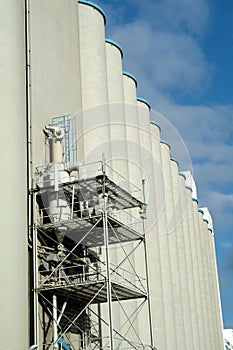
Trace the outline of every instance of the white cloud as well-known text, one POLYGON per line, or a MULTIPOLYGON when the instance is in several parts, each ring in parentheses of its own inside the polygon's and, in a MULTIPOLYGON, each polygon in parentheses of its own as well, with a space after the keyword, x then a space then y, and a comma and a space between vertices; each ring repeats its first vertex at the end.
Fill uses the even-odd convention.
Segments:
POLYGON ((112 31, 112 37, 122 45, 125 51, 124 62, 125 67, 139 78, 139 84, 143 81, 143 90, 149 93, 149 90, 165 91, 174 90, 186 91, 186 93, 197 92, 207 84, 211 75, 212 67, 207 63, 198 43, 193 37, 185 33, 175 33, 171 32, 155 31, 149 22, 138 20, 128 23, 122 26, 116 26, 112 31))
POLYGON ((158 1, 151 0, 147 0, 146 7, 144 1, 138 0, 132 0, 132 3, 138 7, 139 14, 148 20, 153 21, 154 28, 162 28, 168 31, 178 31, 185 30, 190 32, 194 34, 201 34, 205 29, 207 25, 209 16, 209 10, 208 5, 206 0, 156 0, 158 1))
POLYGON ((206 27, 208 27, 209 11, 207 0, 147 0, 146 3, 141 0, 111 0, 111 2, 104 0, 95 0, 95 2, 102 6, 106 11, 111 20, 111 25, 117 23, 122 25, 133 18, 135 19, 140 17, 152 24, 154 29, 176 32, 174 31, 187 31, 193 34, 199 35, 206 31, 206 27))

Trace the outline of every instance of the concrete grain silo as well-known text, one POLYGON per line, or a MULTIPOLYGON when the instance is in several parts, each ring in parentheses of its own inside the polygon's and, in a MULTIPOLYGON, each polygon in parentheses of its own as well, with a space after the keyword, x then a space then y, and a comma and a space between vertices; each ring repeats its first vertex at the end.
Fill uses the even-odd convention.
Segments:
POLYGON ((2 257, 0 270, 1 282, 0 300, 1 328, 1 349, 26 349, 28 345, 28 281, 27 237, 28 233, 27 228, 27 186, 29 185, 27 177, 27 130, 28 122, 26 115, 25 52, 24 19, 24 7, 21 1, 1 1, 0 8, 0 22, 1 34, 0 39, 1 61, 0 69, 1 91, 1 108, 2 112, 1 123, 1 163, 4 168, 1 172, 1 193, 2 197, 1 216, 1 237, 2 257))
POLYGON ((110 137, 109 123, 107 73, 105 38, 105 24, 106 18, 104 12, 96 5, 88 1, 79 1, 78 6, 79 20, 80 58, 81 91, 82 105, 82 110, 77 116, 77 133, 79 152, 79 158, 81 162, 91 162, 95 160, 97 153, 100 160, 102 153, 105 153, 106 158, 110 159, 109 147, 106 143, 110 137))
POLYGON ((170 145, 161 139, 160 126, 152 120, 149 102, 137 96, 137 82, 133 74, 123 71, 123 50, 117 42, 106 38, 105 27, 106 15, 99 6, 87 0, 44 0, 4 1, 0 3, 1 57, 0 78, 4 87, 1 104, 4 116, 1 120, 1 159, 5 169, 1 174, 2 191, 1 242, 5 252, 0 271, 2 285, 0 294, 1 314, 1 348, 9 350, 37 349, 60 350, 122 349, 159 350, 184 349, 223 350, 222 321, 215 253, 212 219, 207 209, 198 209, 198 203, 195 182, 190 172, 179 173, 178 163, 171 155, 170 145))

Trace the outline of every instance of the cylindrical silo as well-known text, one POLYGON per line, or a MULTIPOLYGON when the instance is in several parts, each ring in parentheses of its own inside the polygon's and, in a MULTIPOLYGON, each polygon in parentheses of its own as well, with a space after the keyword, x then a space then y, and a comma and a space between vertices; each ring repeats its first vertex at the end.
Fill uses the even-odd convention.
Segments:
POLYGON ((205 301, 204 296, 205 290, 204 292, 203 262, 203 257, 201 253, 201 246, 200 242, 201 238, 199 224, 198 205, 198 201, 195 195, 195 198, 192 190, 192 201, 193 217, 194 229, 194 233, 195 257, 195 263, 197 263, 197 269, 198 269, 196 285, 197 299, 197 306, 198 320, 200 343, 200 349, 205 349, 206 345, 205 340, 206 335, 205 332, 205 323, 204 319, 206 316, 204 313, 203 305, 205 301))
POLYGON ((193 338, 194 344, 193 348, 195 349, 200 348, 200 338, 198 321, 200 316, 199 315, 199 310, 198 305, 200 296, 199 287, 199 274, 197 258, 197 254, 195 234, 195 225, 193 217, 193 209, 192 192, 192 188, 186 185, 187 216, 188 220, 188 229, 186 235, 188 235, 187 239, 187 243, 189 246, 191 258, 190 265, 188 269, 189 282, 190 286, 190 302, 192 322, 191 326, 193 331, 193 338))
POLYGON ((29 23, 30 29, 30 51, 31 101, 32 135, 33 161, 34 167, 40 165, 44 157, 44 140, 42 132, 43 127, 49 123, 52 117, 75 113, 81 109, 81 90, 80 75, 78 21, 78 9, 76 0, 60 1, 53 0, 49 1, 45 0, 30 0, 30 7, 29 23))
POLYGON ((204 228, 203 228, 206 238, 208 265, 209 287, 211 291, 209 298, 209 300, 211 307, 210 316, 211 314, 211 319, 210 324, 211 328, 210 330, 213 335, 213 344, 214 342, 213 348, 217 350, 217 349, 221 347, 223 342, 223 336, 221 331, 222 327, 222 323, 221 308, 219 296, 219 288, 217 275, 216 264, 216 259, 214 243, 213 227, 212 218, 208 208, 201 208, 204 212, 203 219, 203 224, 204 228))
POLYGON ((215 248, 214 233, 213 226, 211 229, 209 226, 208 230, 211 238, 211 244, 210 244, 212 252, 212 268, 213 282, 215 291, 214 296, 215 294, 215 301, 214 299, 215 304, 216 326, 217 326, 216 337, 216 349, 221 348, 224 343, 223 332, 223 324, 222 313, 220 296, 219 285, 218 277, 217 264, 215 248))
POLYGON ((140 189, 142 188, 142 172, 141 163, 140 140, 139 125, 137 103, 137 83, 136 79, 133 75, 129 73, 124 71, 123 74, 124 98, 125 110, 125 124, 127 144, 128 166, 129 181, 133 184, 140 189))
MULTIPOLYGON (((109 110, 109 120, 110 124, 109 143, 111 143, 111 155, 108 165, 128 180, 127 154, 126 135, 125 125, 124 102, 123 77, 122 76, 122 64, 123 50, 116 42, 110 39, 105 39, 106 45, 106 57, 107 79, 108 92, 109 110)), ((114 329, 120 333, 122 324, 121 319, 122 310, 121 309, 119 303, 113 303, 112 310, 114 317, 114 329)), ((115 267, 119 265, 122 248, 119 246, 109 250, 111 262, 115 267)), ((115 340, 114 344, 116 348, 121 345, 121 340, 115 340)), ((102 313, 106 315, 107 313, 106 307, 102 304, 102 313)), ((119 220, 120 218, 120 213, 115 214, 119 220)))
POLYGON ((180 184, 181 178, 178 171, 178 163, 175 158, 171 157, 171 175, 173 194, 173 213, 169 223, 169 237, 173 239, 173 244, 175 251, 177 263, 177 271, 175 268, 172 274, 174 279, 173 285, 176 285, 176 295, 175 308, 177 344, 177 348, 190 348, 192 345, 192 335, 190 331, 190 327, 191 319, 190 315, 189 294, 187 274, 187 268, 184 239, 185 229, 185 222, 186 209, 181 198, 184 195, 180 184))
MULTIPOLYGON (((171 169, 170 151, 170 147, 165 141, 161 140, 162 158, 162 163, 164 175, 165 187, 164 185, 165 193, 165 208, 167 220, 167 230, 166 234, 167 236, 170 261, 171 280, 172 290, 173 312, 173 316, 167 314, 167 321, 170 325, 174 324, 174 331, 175 333, 173 339, 174 343, 173 347, 176 349, 179 349, 179 342, 182 337, 184 338, 184 332, 181 336, 182 320, 181 316, 182 312, 181 306, 182 304, 180 299, 181 295, 180 280, 180 276, 178 255, 177 246, 176 236, 174 204, 174 192, 172 180, 173 175, 171 169)), ((167 339, 171 342, 173 337, 167 339)))
POLYGON ((199 222, 200 240, 199 242, 201 250, 202 258, 202 268, 203 278, 204 300, 204 304, 202 305, 204 314, 204 328, 205 334, 206 348, 211 348, 214 346, 212 337, 210 337, 212 319, 210 311, 210 295, 211 289, 209 285, 209 277, 208 268, 209 270, 208 253, 207 242, 208 238, 206 232, 206 231, 203 227, 203 215, 204 213, 202 209, 199 209, 198 212, 199 222))
POLYGON ((109 122, 107 74, 106 56, 105 35, 105 14, 99 7, 91 2, 84 0, 78 1, 79 23, 80 55, 81 90, 82 106, 82 112, 77 114, 78 146, 79 150, 78 154, 79 162, 88 163, 101 159, 103 152, 108 161, 110 158, 110 146, 109 141, 110 137, 109 122))
POLYGON ((208 224, 207 220, 203 215, 203 219, 201 223, 202 229, 202 234, 205 240, 206 244, 206 249, 205 253, 206 257, 206 274, 207 286, 206 290, 207 300, 208 315, 209 323, 209 332, 211 348, 216 349, 216 334, 215 319, 216 317, 213 302, 213 293, 212 274, 212 270, 210 252, 210 242, 208 229, 207 222, 208 224))
MULTIPOLYGON (((176 349, 175 332, 174 305, 172 285, 171 267, 170 260, 170 253, 168 240, 167 223, 168 209, 170 204, 167 200, 168 183, 170 182, 169 174, 170 158, 170 146, 166 143, 160 143, 160 129, 155 123, 151 123, 152 139, 151 137, 153 157, 155 194, 156 201, 154 211, 156 222, 154 250, 154 258, 158 259, 158 262, 154 264, 154 277, 155 279, 151 289, 152 297, 152 309, 153 321, 155 332, 154 336, 155 340, 155 345, 159 348, 168 348, 172 347, 176 349), (156 285, 156 279, 158 282, 156 285)), ((151 250, 154 248, 151 245, 151 250)))
POLYGON ((187 349, 194 349, 194 339, 192 322, 193 318, 194 299, 193 294, 193 284, 192 263, 191 248, 189 235, 188 212, 188 205, 185 184, 186 178, 182 171, 179 175, 179 193, 180 199, 181 213, 182 237, 179 238, 179 245, 180 249, 183 249, 183 254, 180 250, 180 255, 184 258, 180 261, 183 265, 181 268, 181 277, 183 280, 183 289, 184 293, 182 295, 183 300, 184 322, 184 328, 186 344, 187 349), (183 240, 182 244, 181 242, 182 238, 183 240))
POLYGON ((165 316, 169 311, 173 317, 172 296, 171 289, 166 287, 171 283, 170 264, 170 260, 167 239, 167 228, 166 213, 164 209, 165 204, 164 191, 164 178, 161 155, 160 134, 160 127, 154 121, 150 123, 151 139, 151 145, 153 160, 153 169, 154 199, 152 193, 152 204, 155 200, 155 205, 152 209, 152 216, 154 213, 155 219, 155 227, 154 238, 153 233, 148 235, 149 243, 148 251, 149 265, 149 277, 151 296, 152 316, 154 335, 155 346, 159 349, 167 349, 167 336, 169 329, 166 324, 166 320, 165 316))
MULTIPOLYGON (((142 179, 141 166, 140 149, 138 120, 137 101, 137 82, 134 76, 124 71, 122 76, 123 80, 124 102, 125 124, 125 134, 126 140, 128 177, 129 183, 140 189, 142 188, 142 179)), ((134 329, 131 327, 129 334, 130 337, 138 342, 139 336, 135 330, 138 330, 140 321, 135 310, 137 310, 138 306, 137 300, 128 301, 125 307, 129 316, 130 314, 133 321, 134 329)), ((133 266, 135 266, 135 254, 130 254, 134 249, 137 243, 131 242, 126 246, 128 258, 124 266, 125 269, 133 273, 133 266)), ((131 216, 138 216, 138 208, 133 208, 128 211, 128 219, 129 224, 132 224, 134 220, 131 216)), ((123 316, 121 321, 123 325, 126 320, 123 316)), ((122 258, 123 257, 120 253, 118 256, 122 258)), ((133 193, 131 194, 137 195, 137 193, 133 193)), ((132 192, 132 186, 130 189, 132 192)), ((137 253, 139 254, 138 248, 137 253)))
POLYGON ((1 280, 0 299, 1 320, 0 324, 1 332, 1 349, 27 349, 29 344, 28 335, 28 288, 27 227, 27 143, 26 101, 25 70, 26 65, 24 19, 24 2, 16 0, 11 1, 3 0, 0 4, 0 47, 1 63, 0 67, 1 95, 1 111, 2 115, 0 123, 1 129, 0 145, 1 149, 1 164, 2 168, 0 176, 1 182, 1 237, 0 241, 1 247, 1 253, 0 276, 1 280))
POLYGON ((110 133, 111 153, 111 159, 109 165, 122 176, 128 180, 128 164, 127 141, 126 137, 125 114, 124 95, 124 91, 122 69, 122 65, 123 51, 119 44, 114 41, 110 39, 105 39, 106 43, 106 55, 107 71, 108 91, 109 111, 110 133))
POLYGON ((153 289, 157 283, 154 271, 154 267, 156 264, 157 257, 154 249, 158 247, 156 240, 156 224, 155 213, 156 201, 154 181, 155 178, 153 162, 155 158, 153 156, 150 125, 150 104, 144 99, 139 97, 137 98, 139 131, 140 152, 141 168, 141 176, 144 181, 144 187, 143 187, 145 199, 147 205, 146 212, 146 219, 144 220, 145 230, 145 241, 144 246, 141 247, 141 251, 135 255, 135 263, 138 268, 139 273, 143 276, 146 276, 146 270, 142 260, 144 255, 142 250, 146 248, 146 258, 148 262, 153 261, 156 263, 152 266, 148 263, 147 275, 148 279, 149 299, 147 307, 142 310, 141 317, 146 320, 150 317, 152 322, 150 325, 151 329, 148 328, 148 323, 139 322, 139 332, 144 342, 148 344, 151 342, 152 344, 156 342, 156 338, 154 334, 152 315, 153 303, 152 301, 153 297, 153 289))

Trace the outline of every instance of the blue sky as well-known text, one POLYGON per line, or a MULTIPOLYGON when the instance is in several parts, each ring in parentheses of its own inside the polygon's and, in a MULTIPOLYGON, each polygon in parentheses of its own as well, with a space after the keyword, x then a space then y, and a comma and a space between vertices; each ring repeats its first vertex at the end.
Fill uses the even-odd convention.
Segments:
POLYGON ((124 69, 136 76, 138 83, 138 95, 148 100, 153 109, 165 116, 176 128, 185 142, 191 155, 194 174, 198 189, 200 207, 208 206, 214 218, 216 246, 224 321, 224 326, 233 328, 233 240, 232 236, 233 218, 233 96, 232 91, 233 71, 232 67, 233 57, 233 0, 149 0, 145 1, 139 0, 95 0, 96 4, 100 5, 107 15, 107 37, 116 40, 124 49, 124 69))

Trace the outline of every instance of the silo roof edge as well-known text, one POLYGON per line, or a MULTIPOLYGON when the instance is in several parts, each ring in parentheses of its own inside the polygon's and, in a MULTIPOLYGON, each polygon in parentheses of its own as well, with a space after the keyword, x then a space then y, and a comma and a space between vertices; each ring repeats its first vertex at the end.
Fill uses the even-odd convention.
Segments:
POLYGON ((171 148, 170 144, 166 141, 161 139, 160 142, 168 146, 169 148, 170 150, 171 148))
POLYGON ((123 71, 123 75, 125 75, 134 80, 136 85, 137 88, 137 81, 135 77, 135 76, 130 73, 126 71, 123 71))
POLYGON ((106 24, 106 15, 103 9, 98 5, 91 1, 87 0, 78 0, 78 3, 85 4, 94 8, 99 11, 102 15, 104 19, 104 23, 106 24))
POLYGON ((150 120, 150 124, 157 126, 160 130, 161 132, 161 127, 158 122, 153 121, 155 120, 150 120))
POLYGON ((121 53, 121 57, 123 58, 123 50, 121 46, 115 41, 109 38, 105 38, 105 42, 111 44, 117 48, 118 48, 121 53))
POLYGON ((179 163, 177 159, 173 157, 170 157, 170 160, 176 162, 177 164, 178 166, 179 164, 179 163))
POLYGON ((149 111, 151 108, 151 107, 148 101, 145 99, 141 97, 137 97, 137 101, 141 102, 145 104, 149 107, 149 111))

